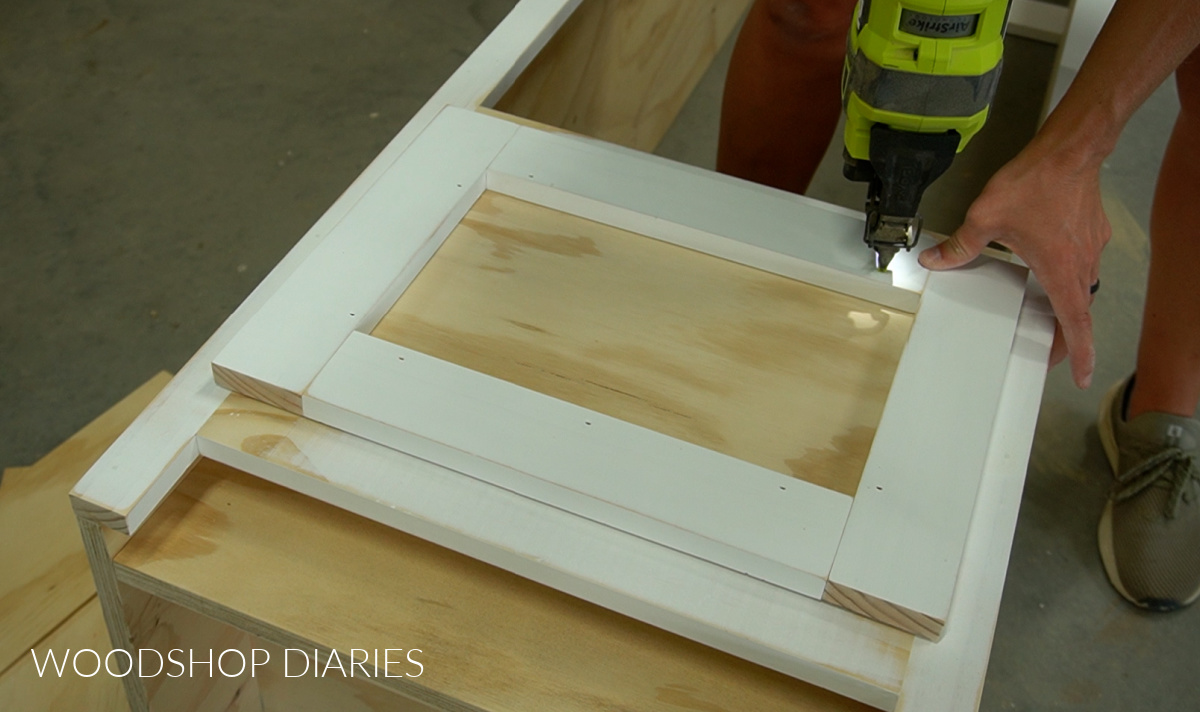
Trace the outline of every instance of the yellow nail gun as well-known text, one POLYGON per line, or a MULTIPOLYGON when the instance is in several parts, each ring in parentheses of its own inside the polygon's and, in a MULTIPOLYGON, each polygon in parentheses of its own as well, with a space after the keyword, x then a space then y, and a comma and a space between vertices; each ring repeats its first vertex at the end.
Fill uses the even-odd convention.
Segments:
POLYGON ((844 175, 851 180, 869 182, 864 240, 876 252, 876 266, 883 271, 900 248, 909 250, 916 244, 922 221, 917 209, 926 188, 938 178, 985 123, 1000 75, 1009 0, 859 0, 849 35, 842 90, 846 118, 844 175))

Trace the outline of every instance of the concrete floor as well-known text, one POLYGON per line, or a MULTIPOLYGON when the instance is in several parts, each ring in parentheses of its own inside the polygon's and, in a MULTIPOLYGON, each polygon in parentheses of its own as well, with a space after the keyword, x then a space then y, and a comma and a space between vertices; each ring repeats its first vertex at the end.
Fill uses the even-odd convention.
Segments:
MULTIPOLYGON (((230 2, 181 3, 11 0, 0 4, 0 282, 7 295, 0 310, 0 466, 30 464, 159 369, 177 370, 513 5, 515 0, 357 0, 341 3, 230 2)), ((1194 660, 1200 652, 1200 612, 1147 616, 1123 604, 1105 581, 1094 544, 1094 526, 1109 483, 1093 415, 1103 389, 1132 367, 1148 252, 1144 234, 1156 168, 1178 101, 1166 86, 1135 119, 1104 174, 1116 236, 1106 255, 1096 313, 1099 360, 1095 389, 1079 393, 1061 369, 1047 383, 983 704, 985 709, 1194 709, 1200 707, 1194 660)), ((997 118, 925 203, 930 228, 951 230, 983 182, 1031 133, 1053 49, 1035 42, 1012 42, 997 118)), ((711 165, 721 66, 716 63, 659 152, 700 165, 711 165)), ((838 150, 833 150, 812 194, 857 208, 863 191, 837 177, 838 150)))

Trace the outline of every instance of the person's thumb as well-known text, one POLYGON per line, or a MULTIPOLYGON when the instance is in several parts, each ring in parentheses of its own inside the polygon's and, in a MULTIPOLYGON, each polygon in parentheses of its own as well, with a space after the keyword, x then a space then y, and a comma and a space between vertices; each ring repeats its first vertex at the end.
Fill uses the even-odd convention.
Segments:
POLYGON ((987 244, 987 239, 978 231, 970 230, 964 225, 948 238, 940 243, 921 252, 918 257, 919 263, 928 270, 942 270, 956 268, 966 264, 979 255, 987 244))

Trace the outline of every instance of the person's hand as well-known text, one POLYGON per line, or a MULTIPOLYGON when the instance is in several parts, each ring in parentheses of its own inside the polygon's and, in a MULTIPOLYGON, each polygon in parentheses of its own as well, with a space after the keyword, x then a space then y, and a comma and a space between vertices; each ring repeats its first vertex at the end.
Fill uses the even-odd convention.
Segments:
POLYGON ((1079 389, 1089 387, 1095 364, 1090 307, 1093 297, 1091 287, 1098 283, 1100 256, 1112 233, 1101 204, 1099 180, 1100 158, 1088 156, 1077 159, 1065 155, 1043 137, 1037 138, 989 181, 981 195, 971 206, 963 224, 948 240, 921 253, 918 260, 926 269, 937 270, 959 267, 973 260, 991 240, 1009 248, 1026 262, 1045 289, 1058 321, 1050 364, 1056 364, 1069 353, 1072 374, 1079 389))

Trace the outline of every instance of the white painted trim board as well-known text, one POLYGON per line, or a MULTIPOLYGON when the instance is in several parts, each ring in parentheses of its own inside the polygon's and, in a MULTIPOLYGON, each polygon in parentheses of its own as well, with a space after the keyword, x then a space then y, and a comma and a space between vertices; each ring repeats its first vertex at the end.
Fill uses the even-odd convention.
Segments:
POLYGON ((977 491, 1028 274, 1022 267, 986 259, 964 268, 931 275, 884 409, 829 580, 945 622, 977 491))
POLYGON ((937 643, 915 638, 897 707, 908 710, 977 710, 982 693, 1020 505, 1056 322, 1047 298, 1031 275, 1010 356, 977 497, 962 556, 962 563, 944 635, 937 643))

